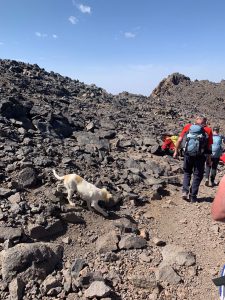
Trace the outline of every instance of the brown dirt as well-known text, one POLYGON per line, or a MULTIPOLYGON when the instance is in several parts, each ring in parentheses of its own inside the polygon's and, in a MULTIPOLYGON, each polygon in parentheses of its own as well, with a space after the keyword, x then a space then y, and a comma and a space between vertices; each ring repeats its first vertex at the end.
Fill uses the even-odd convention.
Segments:
MULTIPOLYGON (((211 204, 217 188, 205 187, 202 181, 199 193, 199 202, 192 204, 181 199, 181 188, 173 185, 168 185, 166 189, 169 191, 169 195, 160 200, 151 201, 143 206, 131 209, 131 217, 139 223, 139 228, 143 228, 150 233, 150 245, 152 237, 158 237, 168 244, 183 246, 188 251, 193 252, 196 256, 196 266, 188 268, 187 275, 187 279, 183 285, 179 285, 183 293, 177 293, 176 299, 171 296, 177 288, 172 286, 173 292, 167 296, 161 296, 160 299, 165 299, 212 300, 217 299, 219 294, 216 286, 212 283, 212 278, 218 277, 225 261, 225 254, 224 239, 225 225, 218 223, 212 221, 210 213, 211 208, 211 204)), ((88 261, 94 261, 92 265, 94 270, 108 271, 100 261, 98 256, 95 252, 95 242, 97 237, 112 230, 112 224, 113 220, 103 219, 102 216, 86 210, 82 213, 87 225, 70 225, 65 235, 57 240, 59 241, 66 236, 69 236, 72 240, 71 244, 65 246, 65 261, 71 262, 78 257, 86 257, 88 261)), ((128 273, 140 266, 137 252, 137 261, 131 265, 121 263, 128 273)), ((142 267, 151 269, 157 266, 161 259, 159 253, 158 257, 153 258, 153 262, 142 267)), ((120 209, 119 216, 126 215, 126 205, 120 209)), ((132 157, 139 158, 138 153, 133 153, 132 157)), ((127 297, 121 299, 131 299, 128 292, 127 297)), ((218 180, 222 175, 221 171, 218 176, 218 180)), ((124 253, 119 254, 121 260, 124 253)), ((148 194, 148 191, 143 191, 143 194, 148 194)), ((138 299, 133 293, 133 299, 138 299)), ((127 285, 128 291, 131 286, 127 285)), ((144 296, 144 292, 139 294, 144 296)), ((158 252, 154 250, 155 255, 158 252)), ((181 178, 184 175, 180 174, 181 178)))
POLYGON ((212 200, 215 194, 216 188, 205 187, 202 182, 200 189, 199 198, 203 202, 191 204, 181 199, 179 190, 175 188, 172 196, 166 197, 160 201, 152 201, 149 205, 147 209, 155 219, 154 228, 154 232, 167 243, 176 244, 182 246, 187 250, 191 251, 196 255, 197 273, 193 278, 193 282, 189 283, 187 299, 196 300, 209 300, 218 299, 219 294, 216 286, 213 284, 212 279, 218 276, 225 262, 224 245, 224 234, 225 226, 212 221, 210 212, 211 208, 210 198, 212 200))

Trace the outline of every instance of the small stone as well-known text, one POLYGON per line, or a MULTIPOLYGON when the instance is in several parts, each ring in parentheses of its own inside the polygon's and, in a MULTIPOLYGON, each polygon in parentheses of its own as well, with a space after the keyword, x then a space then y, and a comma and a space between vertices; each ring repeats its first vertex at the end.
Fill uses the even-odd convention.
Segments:
POLYGON ((154 237, 152 240, 155 245, 158 246, 165 246, 166 244, 166 242, 162 240, 157 237, 154 237))
POLYGON ((145 262, 151 262, 151 260, 152 260, 150 256, 145 253, 141 253, 139 256, 140 261, 145 262))
POLYGON ((15 193, 15 194, 10 196, 8 199, 11 204, 20 203, 21 199, 20 193, 19 192, 15 193))
POLYGON ((143 237, 130 234, 131 235, 126 235, 122 236, 120 241, 119 244, 119 248, 122 249, 138 249, 146 247, 147 243, 145 239, 143 237))
POLYGON ((158 281, 173 284, 177 284, 181 281, 181 277, 177 274, 171 266, 162 266, 164 267, 160 267, 156 273, 156 277, 158 281))
POLYGON ((111 292, 111 288, 106 285, 103 281, 94 281, 84 293, 84 296, 88 298, 92 298, 97 297, 102 298, 107 296, 111 292))
POLYGON ((78 277, 80 272, 87 264, 85 260, 80 258, 79 258, 75 259, 75 260, 71 266, 71 273, 74 278, 78 277))
POLYGON ((141 229, 140 232, 140 236, 146 240, 149 240, 149 232, 145 229, 141 229))
POLYGON ((108 252, 115 251, 118 249, 117 245, 119 241, 117 234, 113 231, 114 232, 110 232, 98 238, 98 240, 96 242, 96 247, 98 252, 100 253, 104 253, 108 252))
POLYGON ((71 239, 70 237, 66 237, 62 239, 62 242, 66 244, 70 244, 72 240, 71 239))

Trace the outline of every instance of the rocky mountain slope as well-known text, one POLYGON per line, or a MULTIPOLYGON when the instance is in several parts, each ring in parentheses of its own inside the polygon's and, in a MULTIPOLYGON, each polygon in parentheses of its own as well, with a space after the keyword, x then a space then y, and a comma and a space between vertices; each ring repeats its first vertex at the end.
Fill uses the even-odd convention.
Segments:
POLYGON ((168 101, 174 109, 178 109, 179 112, 186 116, 186 119, 191 121, 196 114, 203 114, 207 116, 211 125, 215 124, 219 124, 224 131, 224 122, 225 114, 224 116, 225 104, 225 80, 223 80, 219 83, 214 83, 207 80, 203 80, 199 81, 198 80, 192 81, 187 77, 178 73, 174 73, 161 81, 159 85, 154 89, 151 95, 154 99, 158 99, 162 104, 162 106, 167 106, 168 101))
MULTIPOLYGON (((218 84, 205 81, 193 81, 180 74, 173 74, 161 82, 149 97, 124 93, 115 96, 94 85, 88 85, 53 72, 49 73, 37 66, 9 60, 0 60, 0 199, 0 246, 1 254, 0 299, 35 299, 207 299, 216 299, 217 291, 210 279, 219 272, 224 256, 221 244, 223 226, 212 225, 210 218, 210 206, 208 201, 212 199, 216 189, 202 187, 202 203, 192 206, 181 201, 179 191, 182 178, 182 162, 166 156, 160 157, 153 155, 161 140, 161 134, 167 131, 179 132, 182 126, 197 114, 206 114, 211 124, 219 124, 224 129, 224 114, 225 82, 218 84), (78 196, 74 195, 75 207, 68 206, 65 192, 56 190, 57 181, 52 174, 53 167, 61 175, 74 172, 100 187, 106 187, 114 196, 108 204, 101 203, 102 207, 109 212, 109 217, 105 218, 94 211, 90 212, 78 196), (213 258, 214 253, 205 249, 215 249, 215 265, 213 258), (208 235, 207 239, 201 238, 203 234, 208 235)), ((220 177, 225 169, 220 165, 220 177)))

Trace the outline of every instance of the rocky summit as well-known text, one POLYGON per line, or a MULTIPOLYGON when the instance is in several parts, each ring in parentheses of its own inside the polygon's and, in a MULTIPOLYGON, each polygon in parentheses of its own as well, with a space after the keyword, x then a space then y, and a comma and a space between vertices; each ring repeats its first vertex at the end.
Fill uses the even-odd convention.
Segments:
MULTIPOLYGON (((149 97, 123 92, 115 96, 94 85, 88 85, 53 72, 47 72, 38 66, 10 60, 0 60, 0 252, 0 299, 24 300, 39 299, 99 299, 112 300, 147 299, 156 300, 168 299, 209 300, 218 298, 216 287, 212 284, 212 278, 218 275, 224 262, 224 226, 212 222, 210 218, 210 202, 214 196, 216 188, 201 186, 200 191, 202 201, 195 204, 183 202, 180 197, 180 188, 182 180, 182 161, 168 156, 155 156, 156 150, 161 143, 161 135, 166 132, 179 133, 184 125, 199 114, 206 114, 211 125, 220 125, 224 131, 225 82, 193 81, 181 74, 175 73, 162 80, 149 97), (109 203, 99 203, 110 215, 106 218, 94 211, 89 211, 84 201, 75 193, 73 197, 74 207, 68 204, 65 191, 56 189, 57 179, 53 176, 52 169, 61 175, 75 173, 99 187, 106 187, 113 196, 109 203)), ((224 166, 220 164, 218 177, 223 176, 224 166)))

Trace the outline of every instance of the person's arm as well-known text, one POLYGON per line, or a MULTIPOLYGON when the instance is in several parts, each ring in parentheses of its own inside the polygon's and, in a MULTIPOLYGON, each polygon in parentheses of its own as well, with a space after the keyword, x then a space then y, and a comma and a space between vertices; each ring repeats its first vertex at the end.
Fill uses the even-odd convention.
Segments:
POLYGON ((183 138, 184 137, 180 136, 177 141, 176 145, 175 146, 175 150, 173 156, 175 159, 178 155, 178 151, 180 147, 181 143, 183 139, 183 138))
POLYGON ((218 188, 215 198, 212 204, 211 211, 211 215, 213 219, 213 220, 218 221, 225 222, 225 176, 224 176, 221 181, 218 188))
POLYGON ((173 156, 175 158, 177 158, 178 154, 178 151, 181 145, 181 143, 185 135, 188 131, 191 125, 192 124, 187 124, 183 129, 179 137, 175 146, 175 150, 173 156))

